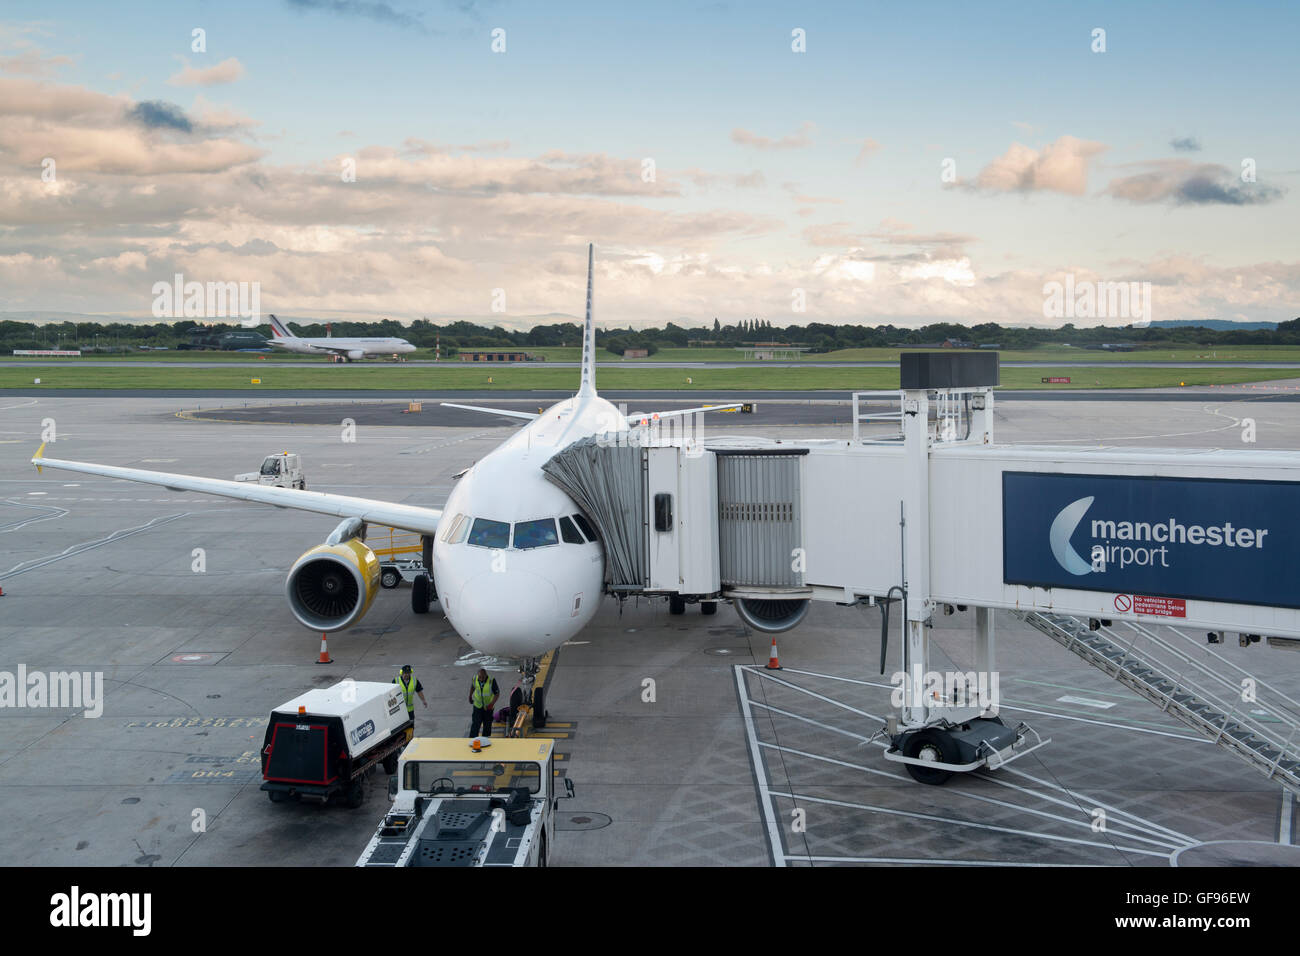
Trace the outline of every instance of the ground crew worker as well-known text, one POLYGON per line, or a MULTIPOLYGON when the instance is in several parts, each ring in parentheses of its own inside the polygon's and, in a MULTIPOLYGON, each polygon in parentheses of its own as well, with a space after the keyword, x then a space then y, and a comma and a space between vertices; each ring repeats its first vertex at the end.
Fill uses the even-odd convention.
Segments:
POLYGON ((414 696, 418 694, 423 706, 427 709, 427 702, 423 693, 422 683, 413 676, 411 665, 407 664, 403 666, 397 678, 392 681, 398 685, 404 696, 409 719, 414 721, 414 711, 413 704, 414 696))
POLYGON ((491 737, 494 716, 493 707, 499 696, 499 688, 495 679, 490 677, 485 669, 481 667, 471 685, 469 700, 473 709, 470 734, 471 738, 480 736, 491 737))

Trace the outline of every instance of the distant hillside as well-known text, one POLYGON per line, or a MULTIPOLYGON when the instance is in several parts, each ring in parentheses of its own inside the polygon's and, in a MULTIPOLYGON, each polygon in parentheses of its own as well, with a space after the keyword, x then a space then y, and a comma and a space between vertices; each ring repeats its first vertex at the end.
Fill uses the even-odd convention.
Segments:
POLYGON ((1255 322, 1245 322, 1229 320, 1209 319, 1201 320, 1154 320, 1150 323, 1151 327, 1173 328, 1178 327, 1202 327, 1215 330, 1276 330, 1278 323, 1261 321, 1255 322))

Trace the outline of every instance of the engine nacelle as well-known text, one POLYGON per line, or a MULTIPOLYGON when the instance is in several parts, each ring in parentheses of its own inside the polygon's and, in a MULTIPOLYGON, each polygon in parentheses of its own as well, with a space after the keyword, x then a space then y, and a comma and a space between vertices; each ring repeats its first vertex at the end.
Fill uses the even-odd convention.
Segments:
POLYGON ((358 361, 364 359, 366 354, 364 350, 355 349, 347 352, 347 358, 352 361, 358 361))
POLYGON ((286 591, 291 612, 305 626, 313 630, 326 632, 341 630, 358 622, 364 616, 380 586, 381 565, 374 553, 359 537, 338 542, 320 545, 303 554, 291 568, 286 583, 286 591))
POLYGON ((774 634, 790 630, 799 624, 805 617, 811 603, 809 599, 783 599, 763 600, 751 598, 736 598, 733 603, 738 615, 748 626, 761 633, 774 634))

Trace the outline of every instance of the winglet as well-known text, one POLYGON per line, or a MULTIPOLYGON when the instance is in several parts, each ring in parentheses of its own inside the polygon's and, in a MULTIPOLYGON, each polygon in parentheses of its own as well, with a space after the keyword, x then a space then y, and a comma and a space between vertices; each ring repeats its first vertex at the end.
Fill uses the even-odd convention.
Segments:
POLYGON ((43 458, 43 453, 46 446, 47 442, 43 442, 32 459, 32 463, 37 465, 38 474, 42 474, 42 470, 40 462, 43 458))

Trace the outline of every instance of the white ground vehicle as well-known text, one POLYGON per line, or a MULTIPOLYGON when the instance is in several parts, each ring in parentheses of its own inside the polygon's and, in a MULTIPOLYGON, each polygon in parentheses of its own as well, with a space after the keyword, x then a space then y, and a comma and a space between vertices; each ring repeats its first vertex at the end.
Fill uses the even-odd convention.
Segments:
POLYGON ((401 751, 413 736, 413 724, 403 703, 403 696, 396 684, 344 680, 330 687, 311 690, 279 706, 271 713, 262 750, 263 788, 274 803, 294 798, 324 802, 336 794, 342 794, 348 807, 360 807, 364 796, 363 777, 371 767, 382 763, 386 772, 396 772, 401 751))
MULTIPOLYGON (((402 752, 397 775, 389 779, 393 805, 358 860, 356 866, 395 867, 547 866, 555 831, 554 816, 559 800, 554 794, 553 740, 538 738, 490 739, 480 752, 474 752, 469 738, 416 738, 402 752)), ((565 797, 573 797, 573 782, 564 779, 565 797)))
POLYGON ((297 454, 284 452, 267 456, 258 471, 236 475, 234 480, 244 482, 254 482, 266 486, 306 489, 305 475, 302 468, 300 458, 297 454))

